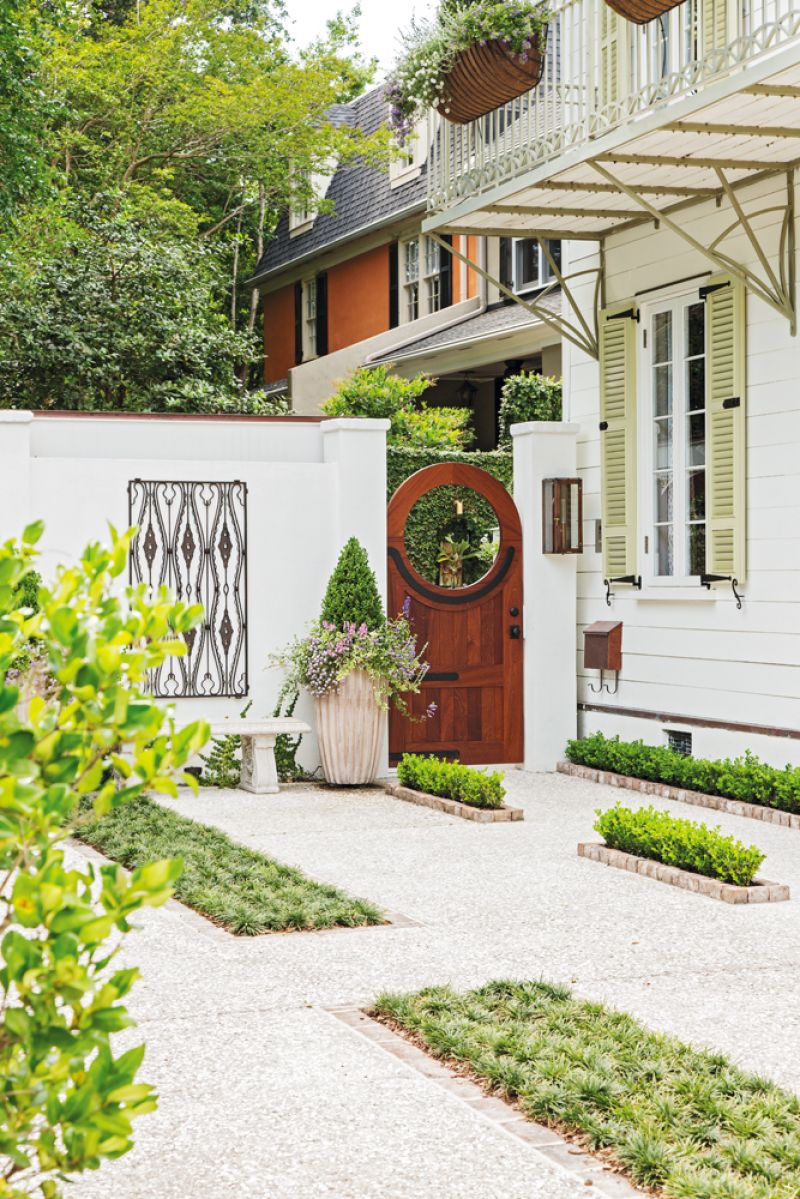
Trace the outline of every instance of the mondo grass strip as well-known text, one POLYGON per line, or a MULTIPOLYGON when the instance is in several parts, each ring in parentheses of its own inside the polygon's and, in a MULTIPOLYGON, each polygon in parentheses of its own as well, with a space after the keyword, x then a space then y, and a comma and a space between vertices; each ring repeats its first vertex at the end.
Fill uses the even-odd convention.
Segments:
POLYGON ((354 898, 334 887, 307 878, 302 872, 236 843, 219 829, 201 824, 143 797, 121 806, 102 818, 84 815, 74 832, 77 837, 129 869, 157 860, 181 857, 185 866, 175 886, 175 897, 232 933, 247 936, 294 930, 313 930, 383 924, 387 921, 380 909, 366 901, 354 898))
POLYGON ((627 1014, 574 998, 567 988, 542 982, 497 981, 463 994, 443 986, 405 995, 387 994, 377 1000, 374 1015, 408 1032, 434 1055, 471 1071, 487 1088, 516 1103, 526 1116, 573 1136, 640 1185, 672 1199, 796 1199, 800 1193, 800 1099, 767 1080, 741 1070, 721 1054, 694 1048, 674 1038, 651 1031, 627 1014))

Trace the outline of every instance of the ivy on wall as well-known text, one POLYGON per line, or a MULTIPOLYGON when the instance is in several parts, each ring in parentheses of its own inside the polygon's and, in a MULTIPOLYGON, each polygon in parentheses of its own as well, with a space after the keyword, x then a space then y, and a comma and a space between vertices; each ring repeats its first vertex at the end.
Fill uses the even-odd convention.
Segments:
MULTIPOLYGON (((409 514, 405 532, 406 549, 410 560, 417 571, 428 580, 438 582, 439 572, 438 556, 442 539, 450 533, 456 539, 469 539, 471 549, 477 549, 484 536, 491 537, 491 530, 497 526, 497 517, 489 503, 469 487, 449 485, 436 488, 422 497, 409 514), (463 514, 456 516, 455 503, 458 499, 463 504, 463 514)), ((506 451, 468 452, 430 450, 390 446, 387 451, 387 500, 391 497, 405 479, 427 466, 445 462, 457 462, 478 467, 496 478, 510 491, 512 483, 512 454, 506 451)), ((475 558, 464 561, 463 584, 468 586, 486 573, 487 565, 485 560, 475 558)))

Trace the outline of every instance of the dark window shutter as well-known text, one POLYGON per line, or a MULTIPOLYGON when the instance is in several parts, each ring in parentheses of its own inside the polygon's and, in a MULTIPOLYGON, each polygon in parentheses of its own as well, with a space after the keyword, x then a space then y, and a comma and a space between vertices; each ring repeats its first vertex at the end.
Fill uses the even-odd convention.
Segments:
POLYGON ((316 276, 316 350, 317 356, 325 356, 328 352, 328 307, 327 274, 323 272, 316 276))
MULTIPOLYGON (((441 245, 440 250, 440 308, 450 307, 452 303, 452 268, 453 258, 451 252, 441 245)), ((452 235, 444 235, 441 239, 451 247, 453 240, 452 235)))
POLYGON ((295 285, 294 294, 295 326, 295 365, 299 365, 303 360, 303 289, 302 282, 298 281, 295 285))
POLYGON ((396 328, 399 324, 399 244, 395 242, 389 245, 389 328, 396 328))
MULTIPOLYGON (((500 257, 499 266, 499 280, 501 284, 510 289, 512 288, 512 242, 510 238, 501 238, 499 248, 500 257)), ((502 299, 508 299, 504 295, 502 299)))

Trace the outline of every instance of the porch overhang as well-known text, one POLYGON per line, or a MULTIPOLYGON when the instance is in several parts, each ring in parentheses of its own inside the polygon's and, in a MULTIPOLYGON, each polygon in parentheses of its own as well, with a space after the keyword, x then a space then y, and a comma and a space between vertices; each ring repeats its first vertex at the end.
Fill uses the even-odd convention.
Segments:
POLYGON ((609 238, 642 225, 669 227, 708 259, 711 265, 739 276, 752 291, 788 318, 795 332, 794 265, 794 170, 800 163, 800 48, 795 44, 756 61, 694 94, 665 104, 587 144, 573 149, 527 173, 441 212, 430 214, 423 225, 427 232, 589 241, 605 246, 609 238), (689 207, 713 200, 721 210, 724 228, 714 240, 703 244, 685 232, 679 215, 689 207), (745 186, 773 176, 786 177, 786 200, 749 212, 738 195, 745 186), (744 232, 760 265, 757 273, 726 254, 725 240, 733 231, 744 232), (776 245, 764 245, 753 220, 776 208, 784 215, 776 245))

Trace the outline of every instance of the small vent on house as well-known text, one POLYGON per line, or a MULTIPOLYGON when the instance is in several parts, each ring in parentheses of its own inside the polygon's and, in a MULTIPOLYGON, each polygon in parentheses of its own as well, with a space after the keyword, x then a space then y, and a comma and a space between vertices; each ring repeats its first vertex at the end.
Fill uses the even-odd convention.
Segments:
POLYGON ((692 757, 692 735, 690 732, 670 730, 665 730, 666 732, 668 747, 675 752, 687 757, 692 757))

